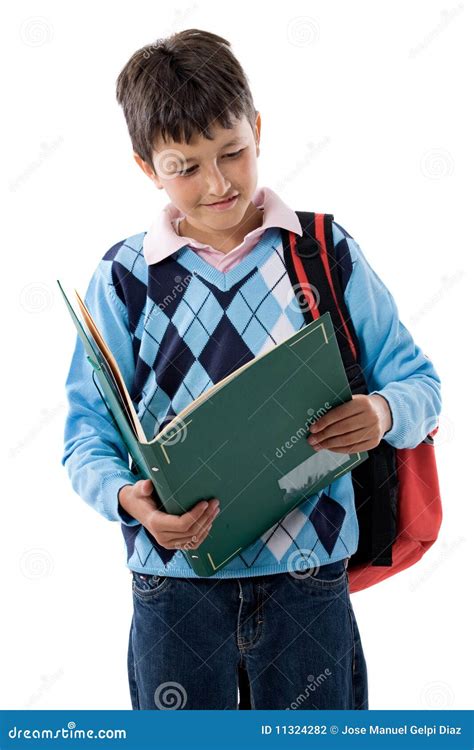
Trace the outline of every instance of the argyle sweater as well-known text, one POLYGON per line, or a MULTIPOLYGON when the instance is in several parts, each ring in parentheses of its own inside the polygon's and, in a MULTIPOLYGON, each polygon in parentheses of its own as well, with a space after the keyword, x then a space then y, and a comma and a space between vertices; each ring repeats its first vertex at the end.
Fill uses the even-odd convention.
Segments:
MULTIPOLYGON (((120 242, 106 252, 92 276, 85 297, 86 304, 117 361, 148 441, 176 414, 229 373, 305 326, 286 268, 279 228, 268 228, 252 250, 230 272, 220 272, 186 246, 160 262, 147 266, 143 253, 144 231, 120 242)), ((437 424, 441 408, 440 380, 429 358, 421 351, 401 321, 393 297, 367 261, 356 241, 337 222, 333 222, 334 247, 341 270, 343 294, 360 343, 361 363, 370 393, 382 394, 390 405, 393 425, 383 438, 395 448, 415 448, 437 424)), ((161 547, 147 530, 117 503, 120 487, 137 482, 126 448, 100 396, 81 341, 77 338, 66 386, 69 408, 66 421, 62 462, 78 495, 107 519, 121 523, 127 566, 132 570, 166 576, 197 577, 182 552, 161 547)), ((212 576, 225 578, 280 573, 333 562, 354 554, 358 544, 358 527, 351 476, 349 472, 310 497, 212 576)))

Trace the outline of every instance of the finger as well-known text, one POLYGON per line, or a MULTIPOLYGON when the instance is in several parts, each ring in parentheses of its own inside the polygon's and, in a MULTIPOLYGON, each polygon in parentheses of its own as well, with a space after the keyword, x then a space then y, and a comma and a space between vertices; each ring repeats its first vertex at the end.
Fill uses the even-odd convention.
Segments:
POLYGON ((179 548, 194 548, 200 545, 207 535, 212 527, 212 521, 199 533, 191 536, 188 535, 183 538, 179 537, 170 540, 167 544, 174 547, 179 548))
POLYGON ((318 434, 308 436, 308 443, 312 445, 318 445, 325 448, 340 447, 344 444, 353 444, 357 442, 361 442, 369 438, 372 429, 365 426, 361 427, 360 424, 357 429, 349 430, 340 434, 330 435, 318 434))
POLYGON ((188 532, 183 533, 169 532, 162 532, 161 536, 166 544, 176 541, 183 543, 190 540, 194 537, 196 538, 204 531, 209 528, 213 524, 211 523, 201 528, 196 532, 192 534, 188 532))
MULTIPOLYGON (((202 518, 209 506, 206 501, 201 501, 189 511, 181 515, 176 515, 162 512, 164 517, 159 519, 161 525, 166 525, 166 530, 162 530, 162 533, 174 533, 176 536, 180 534, 189 534, 189 529, 192 524, 191 521, 195 522, 202 518)), ((209 512, 212 513, 212 506, 209 512)), ((157 522, 156 517, 155 518, 155 522, 157 522)))
POLYGON ((363 424, 361 420, 361 415, 359 414, 334 423, 325 427, 312 429, 310 427, 309 438, 324 439, 345 435, 362 429, 367 429, 368 424, 363 424))
POLYGON ((335 452, 346 454, 356 454, 361 452, 370 450, 371 448, 375 447, 374 444, 370 444, 364 443, 366 444, 356 444, 358 445, 344 447, 343 449, 339 449, 335 452))
POLYGON ((196 546, 200 545, 208 536, 212 527, 212 521, 208 526, 204 528, 201 532, 197 534, 192 536, 190 539, 190 543, 192 544, 196 544, 196 546))
POLYGON ((185 513, 180 516, 180 523, 176 528, 180 531, 189 531, 198 520, 204 521, 204 512, 208 511, 207 515, 211 515, 216 507, 220 504, 217 498, 214 498, 209 501, 202 501, 185 513))
POLYGON ((149 496, 153 493, 154 489, 153 484, 151 480, 147 479, 148 480, 139 480, 135 485, 136 490, 140 495, 149 496))
POLYGON ((182 534, 190 537, 200 532, 204 528, 208 525, 208 523, 213 521, 220 510, 216 506, 212 505, 213 506, 208 507, 201 517, 194 522, 191 526, 185 525, 179 530, 179 534, 175 535, 177 536, 182 534))
POLYGON ((188 529, 186 533, 190 536, 194 535, 201 532, 203 528, 206 528, 210 522, 211 524, 220 512, 219 508, 213 506, 207 510, 205 514, 200 518, 188 529))
MULTIPOLYGON (((363 443, 359 443, 352 445, 336 447, 320 448, 319 449, 329 450, 333 452, 339 453, 350 454, 357 453, 363 451, 369 450, 375 446, 373 442, 365 442, 363 443)), ((316 447, 315 450, 318 450, 316 447)))
POLYGON ((352 400, 333 408, 326 414, 310 426, 309 430, 312 432, 325 429, 343 420, 365 413, 365 405, 363 402, 366 396, 362 394, 357 394, 352 397, 352 400), (360 395, 364 396, 362 400, 355 397, 360 395))
POLYGON ((191 528, 181 532, 174 530, 162 530, 162 536, 166 539, 188 539, 200 533, 212 524, 216 516, 213 512, 209 516, 207 514, 197 521, 191 528))
POLYGON ((203 542, 203 538, 196 536, 189 538, 172 540, 166 544, 169 548, 176 549, 186 550, 191 549, 195 549, 203 542))

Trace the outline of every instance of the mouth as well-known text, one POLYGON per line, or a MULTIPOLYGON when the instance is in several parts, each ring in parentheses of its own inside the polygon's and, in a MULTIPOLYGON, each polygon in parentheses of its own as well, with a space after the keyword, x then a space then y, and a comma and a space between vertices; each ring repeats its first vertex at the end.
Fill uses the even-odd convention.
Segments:
POLYGON ((206 207, 213 210, 225 210, 232 207, 237 201, 239 195, 238 193, 228 198, 218 202, 207 204, 201 204, 206 207))

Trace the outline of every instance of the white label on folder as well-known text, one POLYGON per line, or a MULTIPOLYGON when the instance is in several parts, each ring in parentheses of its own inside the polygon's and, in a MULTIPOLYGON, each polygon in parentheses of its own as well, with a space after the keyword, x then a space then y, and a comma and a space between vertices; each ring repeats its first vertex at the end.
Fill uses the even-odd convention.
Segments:
POLYGON ((295 467, 289 472, 278 480, 279 487, 285 492, 284 501, 286 502, 292 500, 296 495, 300 495, 308 488, 319 482, 322 478, 348 462, 351 454, 337 453, 326 449, 322 449, 311 456, 295 467))

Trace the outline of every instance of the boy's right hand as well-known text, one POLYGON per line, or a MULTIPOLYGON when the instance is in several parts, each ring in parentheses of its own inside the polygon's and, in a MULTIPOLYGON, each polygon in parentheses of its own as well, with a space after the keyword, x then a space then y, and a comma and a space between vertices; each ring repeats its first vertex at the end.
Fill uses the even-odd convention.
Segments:
POLYGON ((132 485, 126 485, 120 489, 118 495, 119 503, 128 513, 142 524, 154 537, 161 546, 168 549, 196 549, 207 536, 218 513, 219 505, 219 500, 214 498, 209 501, 200 501, 189 510, 181 515, 174 515, 159 510, 153 497, 154 491, 153 483, 148 479, 139 481, 132 485))

